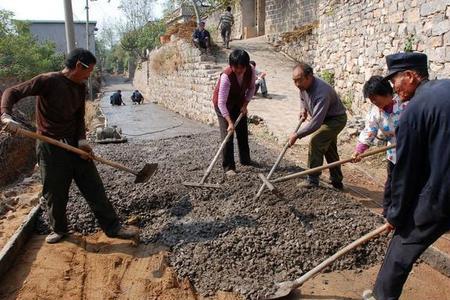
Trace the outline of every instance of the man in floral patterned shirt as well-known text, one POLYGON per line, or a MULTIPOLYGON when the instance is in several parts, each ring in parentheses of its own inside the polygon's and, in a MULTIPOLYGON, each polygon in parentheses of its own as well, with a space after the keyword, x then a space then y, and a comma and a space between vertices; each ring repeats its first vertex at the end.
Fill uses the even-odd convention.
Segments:
MULTIPOLYGON (((353 162, 358 162, 361 160, 360 155, 367 150, 377 137, 378 131, 381 131, 388 145, 396 144, 395 129, 398 125, 400 115, 406 107, 407 102, 402 103, 398 96, 393 97, 393 90, 389 82, 384 80, 382 76, 372 76, 365 84, 363 88, 363 93, 365 98, 369 98, 373 105, 366 118, 366 123, 364 129, 359 136, 353 157, 353 162)), ((384 217, 391 202, 390 198, 391 194, 391 175, 396 162, 396 148, 387 150, 387 158, 388 162, 387 169, 387 178, 385 185, 383 207, 383 215, 384 217)))

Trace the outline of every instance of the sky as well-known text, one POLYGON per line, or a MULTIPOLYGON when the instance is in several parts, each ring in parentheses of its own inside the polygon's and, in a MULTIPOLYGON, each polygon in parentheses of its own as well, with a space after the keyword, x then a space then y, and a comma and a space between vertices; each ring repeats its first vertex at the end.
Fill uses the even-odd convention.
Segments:
MULTIPOLYGON (((64 20, 64 0, 0 0, 0 9, 6 9, 11 11, 15 14, 14 18, 22 20, 64 20)), ((97 21, 97 27, 102 31, 102 24, 109 20, 116 20, 122 17, 122 13, 118 8, 120 0, 107 0, 89 0, 89 17, 90 21, 97 21)), ((86 0, 72 0, 73 17, 75 21, 86 21, 86 12, 85 8, 86 4, 86 0)), ((155 10, 155 17, 160 17, 162 14, 162 4, 163 0, 158 0, 158 5, 155 10)))

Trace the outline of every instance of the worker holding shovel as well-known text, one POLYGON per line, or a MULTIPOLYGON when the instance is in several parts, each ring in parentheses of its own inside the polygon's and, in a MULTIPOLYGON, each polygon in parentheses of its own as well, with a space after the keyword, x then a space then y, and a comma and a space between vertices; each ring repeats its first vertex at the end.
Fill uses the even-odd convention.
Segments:
MULTIPOLYGON (((96 57, 87 50, 78 48, 70 52, 65 61, 65 67, 62 71, 42 74, 35 77, 30 80, 5 90, 1 103, 1 122, 11 129, 20 126, 11 116, 13 105, 23 98, 29 96, 37 96, 36 117, 38 133, 74 147, 78 147, 88 153, 93 153, 86 140, 85 125, 84 119, 86 87, 84 82, 88 79, 96 63, 96 57)), ((67 233, 66 209, 69 190, 72 180, 74 180, 99 222, 101 228, 108 236, 129 239, 138 237, 139 232, 137 228, 121 226, 117 215, 113 207, 107 198, 103 184, 95 165, 88 154, 82 157, 46 142, 38 141, 37 146, 37 154, 43 188, 42 194, 47 203, 49 222, 52 231, 46 238, 47 243, 55 243, 60 241, 67 233)))
MULTIPOLYGON (((311 120, 297 132, 291 133, 289 142, 291 146, 298 140, 313 133, 309 145, 308 162, 308 168, 322 167, 324 155, 328 163, 331 163, 339 160, 337 145, 337 137, 346 125, 347 117, 345 108, 333 87, 318 77, 314 76, 312 67, 305 63, 299 63, 293 70, 293 79, 294 83, 300 91, 300 118, 306 119, 308 113, 311 117, 311 120)), ((332 186, 338 189, 343 189, 343 176, 340 165, 329 169, 332 186)), ((306 182, 301 185, 306 188, 318 187, 319 183, 320 171, 319 173, 309 174, 306 182)))
MULTIPOLYGON (((369 98, 373 106, 367 114, 365 127, 358 137, 358 141, 353 156, 353 162, 357 162, 361 161, 361 154, 367 150, 377 137, 378 131, 381 131, 387 144, 391 145, 396 143, 395 133, 395 129, 398 125, 400 115, 404 110, 408 102, 402 102, 398 96, 393 96, 393 90, 389 82, 381 76, 373 76, 364 84, 363 91, 364 98, 369 98)), ((386 217, 386 211, 390 204, 391 190, 391 177, 396 161, 396 148, 387 150, 387 178, 385 183, 383 207, 383 216, 386 217)))
MULTIPOLYGON (((251 165, 251 161, 248 140, 247 113, 247 108, 248 104, 255 92, 255 81, 256 77, 254 68, 250 64, 250 58, 248 53, 241 49, 235 49, 229 56, 229 65, 221 74, 214 91, 213 100, 214 107, 217 114, 220 127, 221 137, 223 139, 227 136, 228 132, 236 131, 239 150, 240 161, 242 165, 251 165), (238 118, 240 114, 244 114, 242 118, 235 128, 234 123, 238 118)), ((232 176, 236 175, 236 168, 234 158, 233 136, 227 141, 222 153, 222 165, 227 176, 232 176)))
POLYGON ((391 189, 392 187, 391 203, 386 212, 386 219, 395 231, 386 253, 383 263, 377 277, 373 291, 364 291, 363 298, 367 300, 394 300, 400 297, 404 285, 415 262, 425 250, 450 228, 450 149, 448 145, 450 126, 450 80, 429 80, 427 57, 424 53, 408 52, 389 55, 386 58, 389 73, 386 78, 391 81, 396 92, 403 101, 410 101, 407 108, 402 114, 396 131, 397 145, 397 160, 392 176, 391 189))

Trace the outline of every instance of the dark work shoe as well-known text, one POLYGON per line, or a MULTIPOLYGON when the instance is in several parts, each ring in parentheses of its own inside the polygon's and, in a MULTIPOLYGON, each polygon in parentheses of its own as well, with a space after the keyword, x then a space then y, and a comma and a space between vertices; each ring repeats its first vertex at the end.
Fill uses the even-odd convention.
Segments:
POLYGON ((261 164, 257 163, 259 162, 253 161, 249 161, 247 162, 241 162, 241 165, 246 166, 257 167, 255 168, 261 167, 261 164))
POLYGON ((266 93, 261 95, 263 96, 261 97, 268 99, 272 99, 272 97, 266 93))
POLYGON ((331 182, 332 185, 335 189, 342 190, 340 191, 344 190, 344 186, 342 182, 331 182))

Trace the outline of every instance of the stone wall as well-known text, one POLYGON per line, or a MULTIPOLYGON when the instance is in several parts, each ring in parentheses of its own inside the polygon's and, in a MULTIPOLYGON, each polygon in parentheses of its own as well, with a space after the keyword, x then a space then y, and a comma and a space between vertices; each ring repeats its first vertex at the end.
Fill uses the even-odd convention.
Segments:
POLYGON ((285 0, 281 1, 277 0, 266 0, 266 10, 265 31, 266 35, 270 35, 278 33, 291 31, 298 27, 316 20, 317 3, 320 1, 312 0, 285 0))
MULTIPOLYGON (((0 168, 3 172, 0 172, 0 187, 2 187, 18 180, 23 173, 27 173, 31 171, 36 162, 35 149, 35 140, 29 138, 17 136, 12 136, 5 133, 0 134, 0 168)), ((33 124, 34 124, 35 114, 35 97, 28 97, 23 99, 15 105, 15 109, 14 114, 19 116, 33 124), (17 112, 18 109, 21 112, 17 112)), ((0 80, 0 90, 4 91, 8 87, 12 86, 18 82, 15 80, 0 80)))
MULTIPOLYGON (((408 44, 414 49, 425 53, 429 56, 431 78, 449 77, 450 71, 450 1, 438 0, 393 1, 389 0, 319 0, 316 15, 319 22, 318 28, 308 35, 300 38, 294 42, 282 44, 281 49, 296 59, 308 61, 312 63, 317 74, 326 70, 335 74, 335 85, 337 90, 346 101, 352 101, 352 108, 356 111, 364 108, 361 90, 363 83, 372 75, 385 73, 385 56, 403 50, 408 44)), ((279 27, 272 27, 278 32, 282 32, 287 28, 280 25, 291 22, 277 23, 279 27)), ((269 40, 281 42, 280 40, 268 35, 269 40)), ((272 22, 282 13, 278 12, 277 17, 272 17, 272 22)), ((280 11, 279 4, 272 4, 280 11)))
POLYGON ((211 101, 214 88, 222 67, 214 62, 213 57, 201 55, 198 49, 192 47, 190 43, 179 40, 173 41, 150 53, 148 61, 142 62, 136 71, 133 83, 136 88, 143 92, 145 99, 148 99, 182 115, 208 124, 216 124, 217 120, 211 101), (168 62, 161 66, 157 64, 163 60, 168 62))

